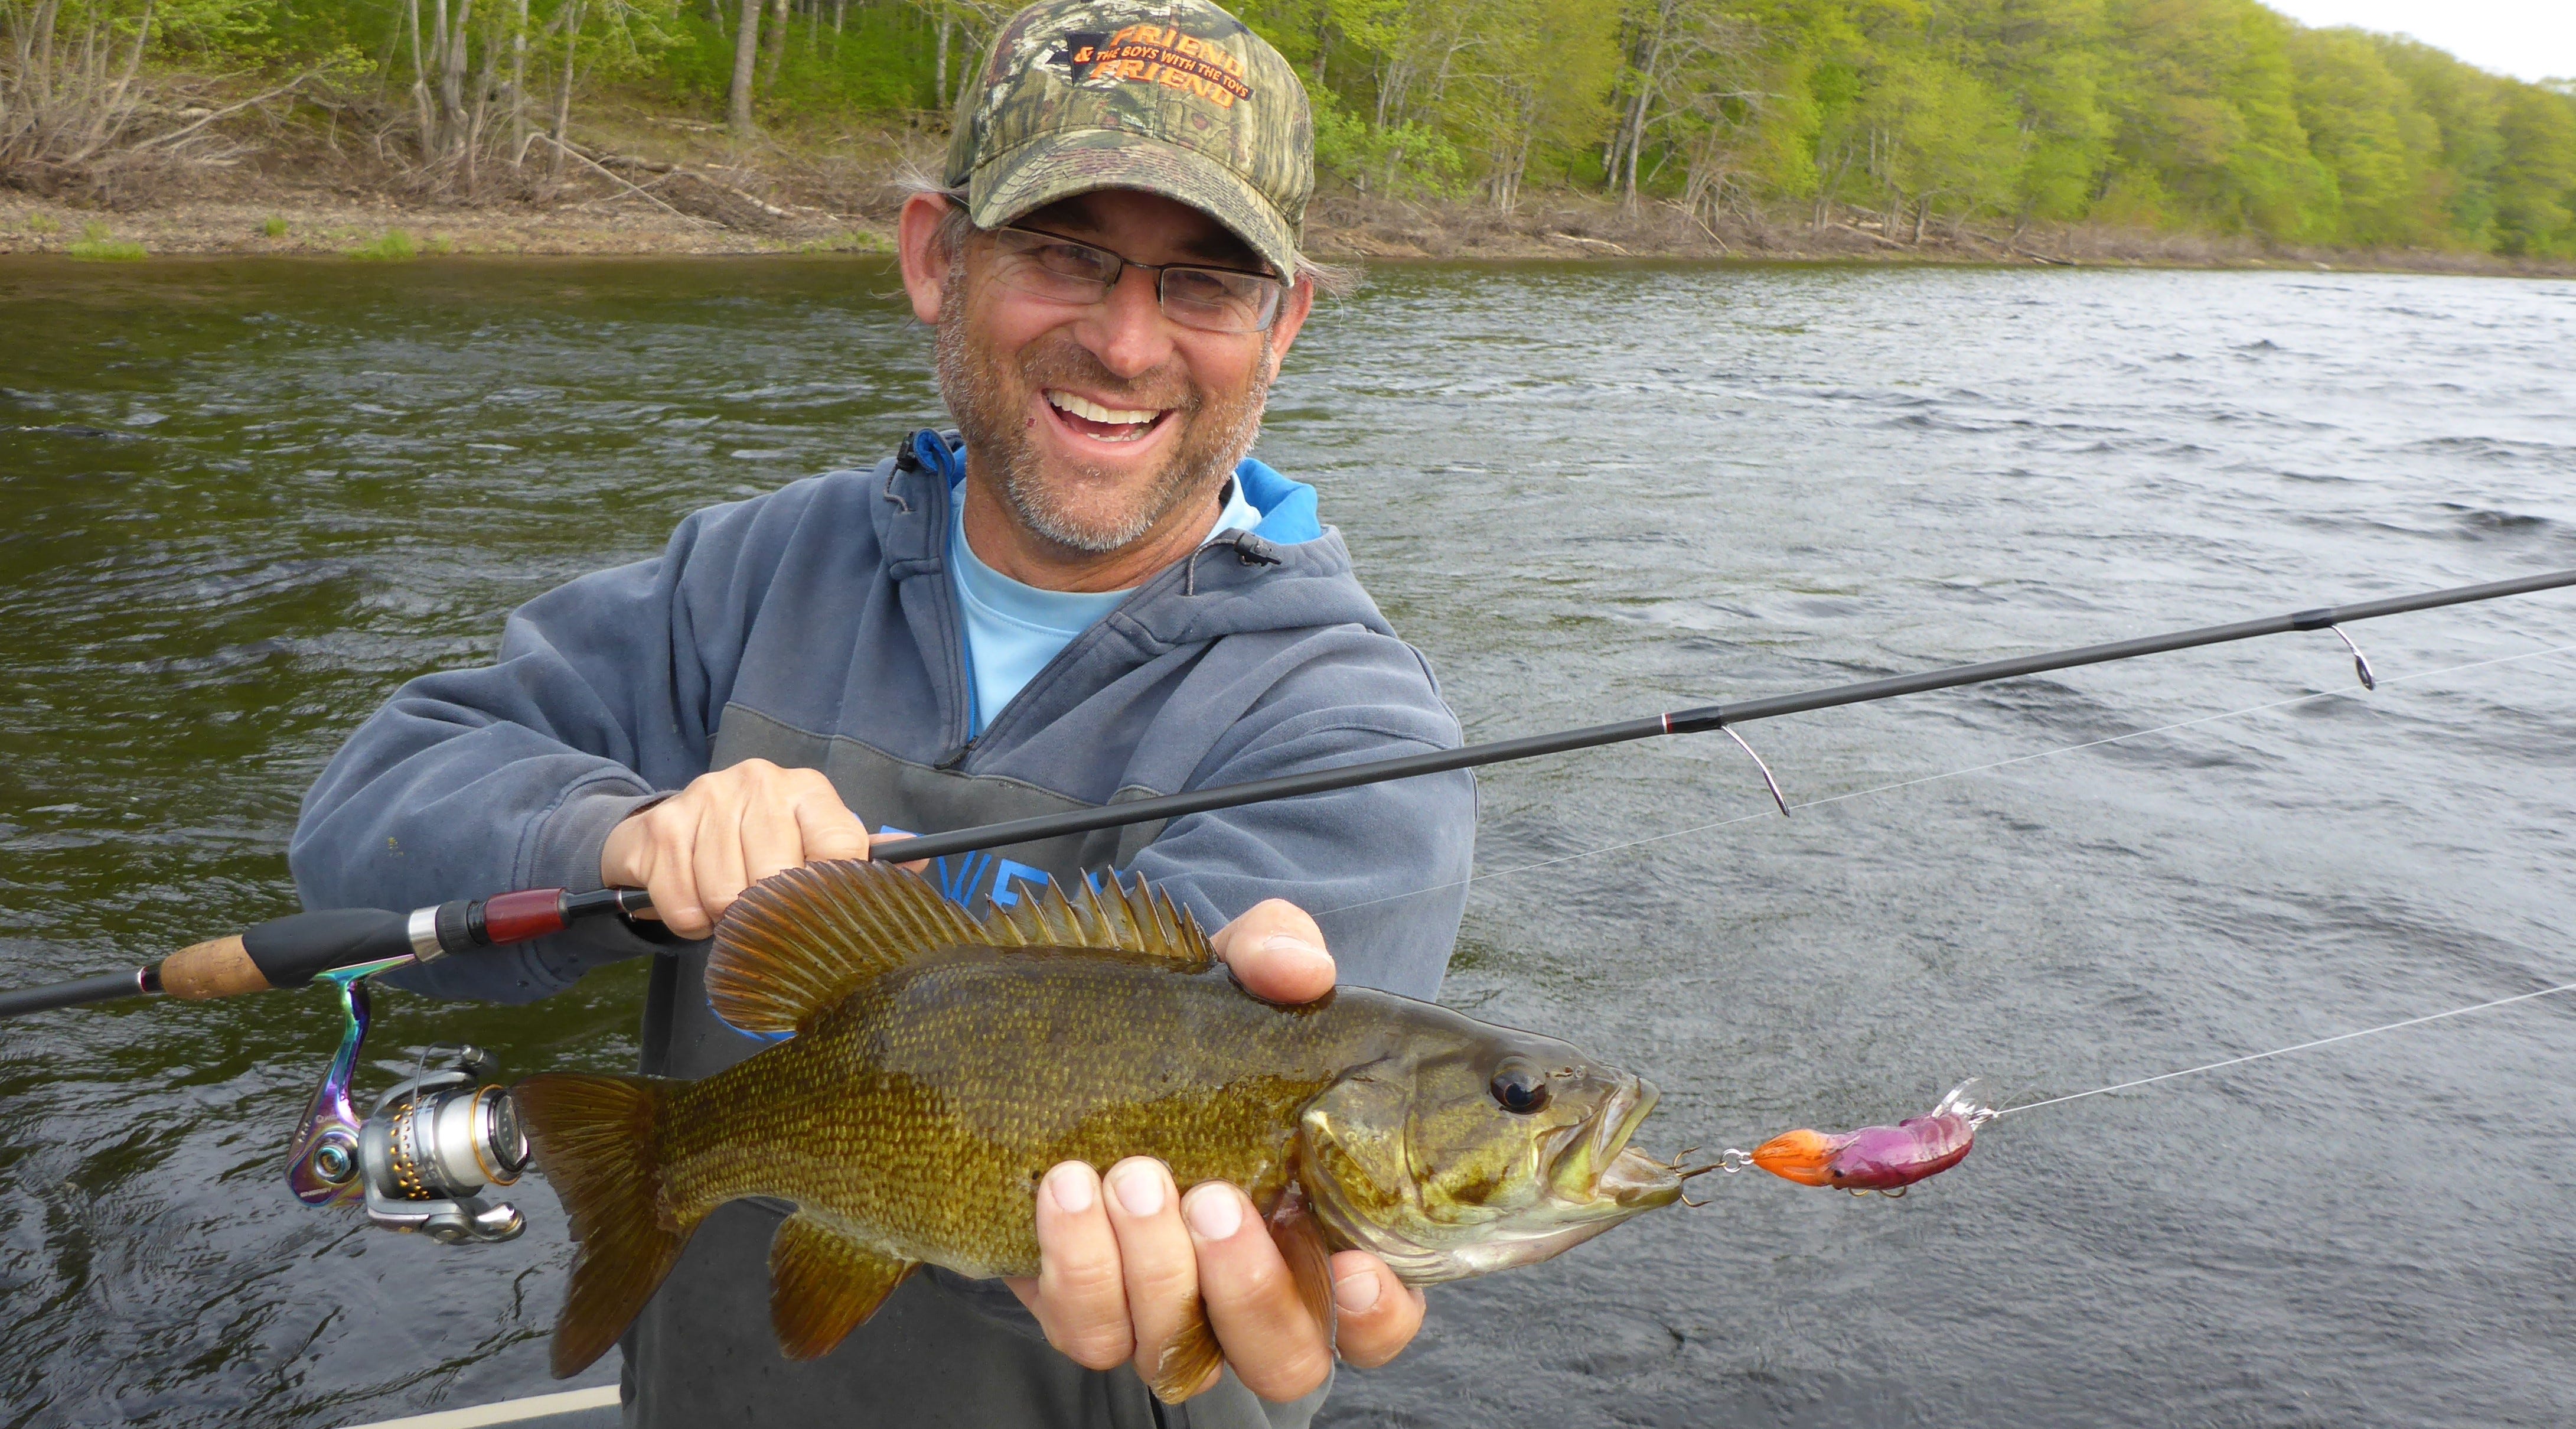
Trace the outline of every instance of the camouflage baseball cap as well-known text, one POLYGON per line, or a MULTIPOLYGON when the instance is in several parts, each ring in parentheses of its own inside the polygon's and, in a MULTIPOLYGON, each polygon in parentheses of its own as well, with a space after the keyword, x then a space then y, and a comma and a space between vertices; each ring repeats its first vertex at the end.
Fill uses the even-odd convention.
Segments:
POLYGON ((1040 0, 1005 23, 986 55, 981 78, 962 92, 944 179, 967 193, 970 217, 981 228, 999 227, 1057 200, 1104 187, 1151 191, 1197 208, 1223 223, 1283 275, 1294 273, 1306 202, 1312 190, 1312 120, 1305 91, 1291 66, 1272 46, 1210 0, 1040 0))

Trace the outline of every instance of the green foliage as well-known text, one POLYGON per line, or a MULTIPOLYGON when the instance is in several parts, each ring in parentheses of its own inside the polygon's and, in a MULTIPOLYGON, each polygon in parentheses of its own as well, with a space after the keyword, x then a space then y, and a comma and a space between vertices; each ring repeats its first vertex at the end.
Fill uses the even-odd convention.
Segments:
POLYGON ((39 235, 48 235, 59 232, 61 228, 59 221, 40 213, 29 215, 25 221, 25 227, 31 233, 39 235))
MULTIPOLYGON (((938 108, 935 23, 922 10, 908 4, 844 4, 836 13, 831 0, 804 4, 789 25, 774 74, 763 56, 757 108, 770 123, 834 122, 857 116, 938 108)), ((712 116, 724 112, 732 76, 739 0, 722 0, 720 7, 696 0, 681 6, 663 29, 668 44, 655 56, 653 81, 675 101, 712 116)), ((952 34, 950 89, 960 84, 973 49, 966 40, 952 34)))
POLYGON ((2520 85, 2507 95, 2496 127, 2502 151, 2493 173, 2497 251, 2521 256, 2576 257, 2576 105, 2566 96, 2520 85))
POLYGON ((2113 109, 2120 126, 2113 153, 2125 166, 2152 176, 2181 208, 2181 217, 2227 231, 2259 233, 2297 241, 2331 241, 2342 221, 2333 177, 2311 152, 2296 110, 2287 21, 2250 0, 2116 0, 2109 21, 2117 48, 2130 62, 2114 90, 2113 109))
POLYGON ((67 252, 73 259, 87 261, 140 261, 148 256, 144 247, 136 242, 115 239, 107 223, 93 220, 82 225, 82 238, 68 245, 67 252))
POLYGON ((798 245, 796 252, 803 254, 853 253, 882 255, 894 252, 892 245, 877 234, 863 230, 851 230, 818 239, 808 240, 798 245))
POLYGON ((373 241, 345 250, 347 258, 364 261, 395 262, 410 261, 419 256, 420 248, 407 232, 399 228, 387 230, 373 241))
MULTIPOLYGON (((1240 0, 1236 9, 1305 75, 1323 181, 1387 196, 1518 203, 1524 185, 1579 184, 1677 206, 1707 221, 1732 211, 1871 225, 1893 241, 1956 223, 2098 223, 2222 231, 2298 243, 2441 247, 2540 257, 2576 257, 2576 81, 2532 85, 2485 73, 2414 41, 2344 29, 2308 30, 2251 0, 1240 0)), ((39 16, 63 55, 126 55, 147 32, 154 67, 235 73, 325 70, 347 89, 369 88, 417 130, 417 156, 443 173, 502 162, 605 91, 718 121, 729 112, 742 0, 539 0, 410 5, 397 0, 0 0, 8 54, 36 55, 39 16)), ((751 98, 756 123, 823 132, 941 122, 1009 6, 986 0, 785 0, 763 0, 751 98)), ((417 250, 389 233, 359 251, 386 258, 417 250)))
POLYGON ((2313 154, 2334 176, 2341 204, 2345 239, 2371 245, 2411 245, 2432 242, 2439 233, 2442 217, 2427 175, 2440 158, 2441 136, 2438 124, 2414 105, 2406 85, 2389 68, 2367 34, 2351 29, 2300 32, 2292 40, 2299 117, 2313 154))
POLYGON ((272 216, 263 223, 262 230, 266 237, 277 239, 287 237, 289 230, 289 223, 281 217, 272 216))
POLYGON ((1399 197, 1453 197, 1459 192, 1467 161, 1454 143, 1436 128, 1408 121, 1391 125, 1376 124, 1342 106, 1328 90, 1315 95, 1315 157, 1319 175, 1340 180, 1354 188, 1399 197))

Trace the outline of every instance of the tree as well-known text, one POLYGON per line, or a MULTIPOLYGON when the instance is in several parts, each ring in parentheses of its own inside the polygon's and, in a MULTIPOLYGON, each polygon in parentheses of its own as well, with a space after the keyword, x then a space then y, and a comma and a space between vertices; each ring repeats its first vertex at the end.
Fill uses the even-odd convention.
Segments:
POLYGON ((2416 245, 2436 241, 2443 217, 2426 178, 2441 159, 2440 125, 2416 108, 2412 91, 2386 64, 2367 34, 2351 29, 2299 31, 2291 37, 2289 53, 2295 75, 2297 112, 2314 157, 2334 176, 2341 214, 2340 240, 2367 245, 2416 245))
POLYGON ((2576 99, 2534 86, 2516 85, 2507 95, 2497 123, 2503 150, 2494 174, 2497 252, 2539 257, 2576 257, 2576 99))

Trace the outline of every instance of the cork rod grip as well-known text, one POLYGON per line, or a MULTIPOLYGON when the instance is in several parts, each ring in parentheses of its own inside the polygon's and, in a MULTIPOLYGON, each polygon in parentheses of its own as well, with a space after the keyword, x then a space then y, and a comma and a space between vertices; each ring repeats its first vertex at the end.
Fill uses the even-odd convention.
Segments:
POLYGON ((247 951, 242 935, 235 934, 191 945, 165 958, 158 966, 161 988, 167 995, 186 1000, 206 1000, 266 990, 271 986, 247 951))

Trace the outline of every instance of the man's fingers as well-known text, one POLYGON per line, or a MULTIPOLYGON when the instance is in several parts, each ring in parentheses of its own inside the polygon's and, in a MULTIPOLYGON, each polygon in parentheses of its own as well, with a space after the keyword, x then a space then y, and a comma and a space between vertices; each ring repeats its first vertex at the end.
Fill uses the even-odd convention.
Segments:
POLYGON ((1107 1369, 1129 1360, 1134 1350, 1118 1243, 1103 1205, 1101 1181, 1092 1168, 1081 1162, 1065 1162, 1049 1171, 1036 1195, 1036 1229, 1041 1251, 1041 1268, 1032 1309, 1051 1345, 1089 1369, 1107 1369))
MULTIPOLYGON (((880 831, 869 836, 868 845, 872 855, 876 846, 909 838, 913 835, 880 831)), ((924 859, 906 861, 898 866, 917 873, 927 869, 930 860, 924 859)))
POLYGON ((1319 928, 1306 912, 1280 898, 1262 901, 1226 925, 1211 940, 1211 946, 1248 991, 1269 1001, 1292 1004, 1313 1001, 1332 989, 1336 970, 1319 928))
POLYGON ((643 886, 652 895, 654 915, 684 937, 703 938, 748 885, 784 870, 819 860, 865 857, 871 841, 867 830, 820 770, 784 768, 755 758, 697 777, 683 791, 627 819, 610 832, 601 852, 602 881, 611 886, 643 886))
POLYGON ((1106 1176, 1108 1214, 1118 1241, 1138 1374, 1153 1381, 1165 1344, 1197 1315, 1198 1288, 1196 1253, 1181 1218, 1179 1195, 1165 1164, 1153 1158, 1135 1157, 1116 1164, 1106 1176))
POLYGON ((872 840, 861 820, 843 804, 837 793, 825 781, 820 788, 795 801, 794 812, 805 862, 866 857, 872 840))
POLYGON ((1421 1290, 1403 1285, 1377 1256, 1357 1250, 1341 1252, 1332 1257, 1331 1266, 1338 1325, 1338 1350, 1343 1359, 1360 1368, 1373 1368, 1389 1362, 1407 1346, 1421 1328, 1425 1307, 1421 1290))
POLYGON ((695 847, 698 841, 699 811, 693 804, 676 809, 667 804, 647 814, 648 872, 642 880, 658 916, 679 936, 692 939, 703 938, 712 930, 712 916, 704 909, 695 877, 695 847))
POLYGON ((704 810, 690 850, 689 869, 695 884, 696 901, 711 926, 749 884, 744 865, 741 827, 742 809, 738 801, 729 800, 704 810))
POLYGON ((1185 1199, 1182 1213, 1197 1251, 1199 1287, 1220 1345, 1240 1380, 1257 1395, 1274 1403, 1294 1400, 1323 1385, 1331 1372, 1332 1350, 1325 1331, 1306 1311, 1282 1256, 1245 1194, 1228 1183, 1208 1182, 1195 1187, 1185 1199))
POLYGON ((800 812, 797 806, 755 799, 742 805, 737 824, 741 864, 746 886, 809 861, 800 812))

